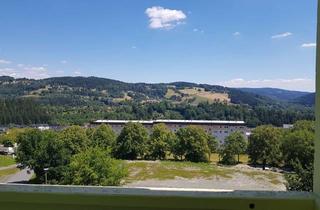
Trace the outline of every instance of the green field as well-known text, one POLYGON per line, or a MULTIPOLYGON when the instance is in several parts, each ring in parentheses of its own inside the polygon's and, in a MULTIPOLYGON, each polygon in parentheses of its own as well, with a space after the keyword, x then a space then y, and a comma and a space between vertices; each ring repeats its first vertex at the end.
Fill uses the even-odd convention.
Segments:
MULTIPOLYGON (((244 164, 248 164, 249 160, 248 155, 244 154, 239 156, 241 157, 240 158, 239 157, 240 163, 244 164)), ((217 153, 213 154, 212 154, 210 158, 210 161, 214 163, 218 163, 219 161, 219 157, 217 153)), ((235 157, 236 159, 237 161, 237 156, 235 157)))
POLYGON ((126 183, 130 183, 138 181, 151 180, 149 179, 162 180, 170 180, 178 178, 176 177, 187 179, 202 179, 209 180, 213 178, 236 179, 240 174, 253 180, 267 180, 267 182, 276 185, 283 183, 278 178, 282 176, 281 174, 269 171, 256 170, 252 168, 241 167, 231 166, 219 166, 213 163, 194 163, 190 162, 170 161, 128 161, 127 163, 129 174, 125 181, 126 183))
POLYGON ((10 156, 8 156, 0 155, 0 167, 6 167, 4 166, 14 165, 16 163, 14 158, 13 158, 10 156))
POLYGON ((151 179, 157 179, 162 180, 173 179, 176 177, 180 177, 188 179, 197 178, 209 178, 213 176, 217 176, 225 178, 231 178, 233 171, 227 168, 222 170, 215 165, 214 164, 206 163, 179 162, 179 161, 130 161, 127 163, 129 171, 129 176, 126 181, 129 182, 133 181, 137 181, 151 179))

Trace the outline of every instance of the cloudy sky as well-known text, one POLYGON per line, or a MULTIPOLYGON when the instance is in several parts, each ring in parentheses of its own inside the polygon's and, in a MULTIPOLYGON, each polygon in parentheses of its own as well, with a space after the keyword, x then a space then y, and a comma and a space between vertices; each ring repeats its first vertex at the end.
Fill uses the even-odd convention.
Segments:
POLYGON ((316 0, 201 0, 166 0, 161 1, 145 0, 134 1, 130 0, 28 0, 3 0, 0 4, 0 75, 8 75, 16 77, 41 78, 57 76, 98 76, 130 82, 159 82, 186 81, 200 83, 217 84, 235 87, 275 87, 296 90, 314 91, 316 13, 316 0))

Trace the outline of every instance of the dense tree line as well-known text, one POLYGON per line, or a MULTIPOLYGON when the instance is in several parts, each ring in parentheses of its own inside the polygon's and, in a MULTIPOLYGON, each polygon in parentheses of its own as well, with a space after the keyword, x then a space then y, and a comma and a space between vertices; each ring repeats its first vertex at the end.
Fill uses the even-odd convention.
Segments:
POLYGON ((187 104, 173 104, 164 100, 164 102, 149 104, 125 103, 112 108, 105 114, 104 118, 109 119, 175 119, 198 120, 243 120, 251 127, 264 124, 271 124, 277 126, 281 126, 284 124, 290 124, 300 120, 314 120, 314 114, 312 109, 289 108, 279 107, 271 107, 261 106, 252 108, 246 105, 231 105, 220 103, 201 103, 196 106, 194 106, 187 104))
POLYGON ((314 145, 314 134, 315 130, 313 121, 297 121, 291 129, 283 129, 268 125, 259 126, 253 130, 248 140, 239 132, 234 132, 227 137, 222 145, 218 144, 217 140, 200 127, 192 126, 181 128, 175 133, 171 132, 164 124, 156 124, 150 133, 140 123, 128 123, 117 136, 109 125, 102 125, 96 128, 84 128, 77 126, 72 126, 60 132, 48 131, 41 131, 34 129, 26 129, 21 132, 10 132, 7 138, 0 139, 12 139, 19 144, 17 155, 18 161, 32 168, 35 172, 40 182, 44 181, 44 168, 49 168, 48 176, 50 183, 108 185, 118 185, 126 174, 125 164, 118 159, 127 160, 156 160, 173 159, 181 161, 209 162, 211 153, 219 153, 222 164, 239 164, 239 154, 248 154, 250 162, 253 166, 261 165, 264 170, 267 166, 280 167, 290 172, 285 175, 288 183, 287 188, 291 190, 312 190, 313 161, 314 145), (86 165, 82 167, 78 167, 82 164, 86 165))
POLYGON ((264 124, 271 124, 277 126, 284 124, 293 123, 298 120, 314 120, 314 111, 312 107, 307 107, 244 91, 237 89, 211 85, 181 82, 162 84, 129 83, 108 79, 93 77, 67 77, 51 78, 39 80, 25 79, 16 79, 9 77, 0 77, 0 97, 22 98, 26 96, 34 98, 31 106, 29 101, 24 105, 17 105, 25 102, 16 101, 11 103, 7 106, 0 105, 0 123, 7 125, 11 123, 18 124, 24 124, 48 122, 52 124, 82 125, 90 121, 103 118, 108 119, 195 119, 218 120, 243 120, 247 122, 249 126, 253 127, 264 124), (218 93, 227 93, 231 100, 231 104, 215 103, 203 103, 190 105, 189 101, 184 102, 174 99, 165 98, 168 88, 174 86, 177 91, 186 88, 202 88, 207 91, 218 93), (42 110, 48 110, 50 117, 49 121, 44 115, 47 111, 42 110), (124 96, 131 98, 124 101, 124 96), (118 98, 122 99, 120 101, 114 100, 118 98))
POLYGON ((209 161, 210 153, 216 151, 217 141, 206 133, 201 127, 191 126, 185 128, 181 128, 176 135, 172 132, 163 124, 159 124, 154 127, 150 136, 145 127, 138 123, 128 123, 117 137, 109 125, 102 125, 96 128, 84 128, 77 126, 71 126, 59 132, 51 131, 40 131, 36 129, 26 129, 22 132, 16 135, 16 140, 18 144, 17 157, 17 161, 34 170, 38 181, 44 183, 44 168, 49 168, 48 175, 48 179, 49 183, 95 185, 119 185, 127 173, 124 163, 117 160, 134 160, 138 159, 155 160, 157 159, 162 160, 169 158, 197 162, 205 162, 209 161))
POLYGON ((297 121, 292 129, 281 129, 270 126, 260 126, 253 130, 252 134, 249 138, 248 153, 251 163, 255 165, 260 163, 264 169, 268 165, 270 166, 283 167, 293 172, 285 175, 288 183, 287 189, 291 190, 306 191, 312 191, 314 148, 314 143, 315 127, 313 121, 297 121))
MULTIPOLYGON (((312 109, 269 107, 262 106, 251 108, 246 105, 230 105, 219 103, 201 103, 196 106, 185 104, 176 104, 166 101, 155 103, 149 103, 145 104, 130 102, 125 102, 110 106, 95 104, 88 106, 82 106, 79 104, 74 104, 74 106, 45 106, 40 104, 34 100, 30 99, 0 99, 0 125, 8 125, 10 124, 25 125, 46 123, 50 124, 71 125, 81 125, 97 119, 124 119, 129 120, 138 119, 142 120, 157 119, 175 119, 198 120, 244 120, 249 127, 253 127, 264 124, 271 124, 277 126, 282 126, 282 124, 290 124, 300 120, 314 120, 314 114, 312 109)), ((66 100, 73 100, 71 98, 66 100)))
POLYGON ((0 125, 16 124, 21 125, 39 124, 44 123, 48 123, 50 120, 50 118, 47 110, 32 100, 30 99, 0 99, 0 125))

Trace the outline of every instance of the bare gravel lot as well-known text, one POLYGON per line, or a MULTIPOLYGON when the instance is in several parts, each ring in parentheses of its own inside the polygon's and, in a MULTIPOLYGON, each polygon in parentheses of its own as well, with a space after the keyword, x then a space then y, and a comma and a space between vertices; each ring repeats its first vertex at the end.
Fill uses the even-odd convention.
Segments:
POLYGON ((131 187, 155 187, 178 188, 191 188, 214 189, 237 190, 251 190, 274 191, 286 191, 284 175, 277 172, 265 171, 245 165, 240 165, 228 167, 217 166, 213 164, 201 163, 172 162, 162 161, 164 162, 156 161, 128 161, 129 171, 129 176, 124 186, 131 187))

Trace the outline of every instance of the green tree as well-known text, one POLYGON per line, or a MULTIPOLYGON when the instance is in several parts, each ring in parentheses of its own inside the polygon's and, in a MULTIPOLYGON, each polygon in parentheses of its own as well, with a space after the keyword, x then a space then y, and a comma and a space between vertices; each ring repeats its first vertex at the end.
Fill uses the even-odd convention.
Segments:
POLYGON ((5 138, 0 142, 2 143, 4 147, 13 147, 14 146, 14 142, 10 139, 9 138, 5 138))
POLYGON ((220 152, 219 156, 220 155, 222 157, 221 162, 222 163, 226 165, 233 165, 237 163, 236 159, 235 158, 235 152, 232 147, 230 147, 227 143, 226 145, 222 145, 220 152))
POLYGON ((29 167, 35 171, 36 177, 39 182, 44 182, 44 168, 49 168, 48 177, 50 183, 59 183, 62 179, 64 170, 70 159, 70 156, 68 152, 65 148, 60 140, 58 140, 58 136, 56 132, 50 131, 40 131, 36 129, 30 129, 18 136, 18 140, 17 161, 29 167))
POLYGON ((166 154, 169 152, 169 148, 170 144, 174 139, 174 133, 169 130, 165 124, 156 124, 153 128, 152 133, 148 141, 147 142, 147 150, 148 152, 147 157, 153 159, 158 159, 162 160, 166 158, 166 154))
POLYGON ((60 139, 63 143, 66 149, 68 149, 71 155, 77 154, 78 153, 87 149, 89 145, 89 140, 86 134, 86 133, 85 129, 79 126, 70 126, 62 131, 60 134, 60 139))
POLYGON ((222 161, 223 163, 228 164, 236 164, 235 156, 236 154, 238 158, 237 161, 238 164, 240 162, 239 159, 240 154, 246 153, 245 152, 247 148, 247 142, 244 136, 240 131, 237 131, 232 133, 225 139, 224 144, 221 151, 222 161))
POLYGON ((17 153, 17 162, 21 163, 32 168, 35 163, 35 155, 38 151, 39 145, 42 139, 42 135, 40 131, 36 129, 30 129, 25 132, 20 134, 17 139, 18 146, 17 153))
POLYGON ((233 132, 230 136, 234 149, 236 156, 237 154, 237 158, 238 164, 240 161, 240 154, 244 154, 245 153, 247 149, 248 143, 242 132, 238 131, 234 132, 233 132))
POLYGON ((217 140, 214 136, 210 135, 208 135, 208 146, 209 150, 208 157, 209 155, 209 160, 211 160, 211 154, 218 152, 219 146, 219 144, 217 140))
POLYGON ((287 131, 286 135, 284 135, 281 150, 282 148, 283 157, 285 165, 291 168, 294 173, 287 174, 285 175, 287 182, 287 189, 295 191, 312 191, 313 181, 313 174, 314 152, 315 127, 314 121, 299 121, 295 123, 293 128, 287 131))
POLYGON ((17 142, 18 136, 22 133, 23 133, 27 130, 29 129, 23 128, 12 128, 8 130, 5 133, 0 135, 0 143, 5 144, 13 145, 13 144, 17 142))
POLYGON ((309 131, 313 133, 315 132, 315 121, 305 120, 299 120, 294 123, 292 131, 293 130, 305 130, 309 131))
POLYGON ((183 160, 184 156, 185 156, 186 152, 185 144, 181 141, 183 141, 183 139, 177 137, 177 135, 172 136, 174 137, 170 143, 169 148, 170 152, 173 156, 175 160, 183 160))
POLYGON ((86 131, 87 138, 92 141, 93 138, 92 137, 95 130, 95 128, 91 127, 87 128, 86 127, 85 133, 86 131))
POLYGON ((108 148, 112 149, 114 146, 116 139, 116 135, 112 129, 111 126, 103 124, 102 124, 93 131, 92 136, 92 140, 91 145, 94 147, 98 147, 107 149, 108 148))
POLYGON ((129 122, 124 127, 121 132, 116 141, 115 152, 114 156, 120 159, 126 159, 133 160, 138 158, 139 157, 143 157, 146 149, 146 142, 148 139, 148 133, 146 129, 142 124, 129 122))
POLYGON ((73 156, 72 158, 65 176, 64 182, 65 184, 84 185, 90 185, 111 186, 120 185, 122 179, 127 175, 127 171, 124 165, 121 161, 111 158, 110 154, 106 154, 105 150, 97 148, 89 148, 89 149, 73 156))
POLYGON ((184 149, 184 154, 185 158, 187 161, 196 162, 205 162, 209 161, 207 155, 209 151, 208 144, 208 135, 205 131, 205 130, 200 127, 196 126, 187 126, 187 127, 179 129, 176 135, 177 135, 178 141, 180 145, 181 143, 182 152, 184 149))
POLYGON ((283 137, 283 142, 281 148, 285 165, 291 167, 292 169, 295 165, 300 163, 302 166, 306 166, 313 162, 314 154, 314 133, 313 133, 308 130, 293 130, 293 131, 289 133, 283 137))
POLYGON ((299 163, 297 164, 296 162, 294 165, 294 172, 296 173, 290 174, 286 174, 285 177, 287 181, 287 190, 292 191, 312 191, 313 189, 313 174, 314 170, 313 165, 313 160, 312 163, 305 166, 303 166, 299 163))
POLYGON ((278 128, 268 125, 262 125, 264 126, 259 126, 253 130, 249 138, 248 153, 250 160, 253 164, 262 163, 263 168, 264 170, 267 164, 274 165, 278 165, 281 161, 281 152, 280 148, 281 144, 282 131, 278 128))

